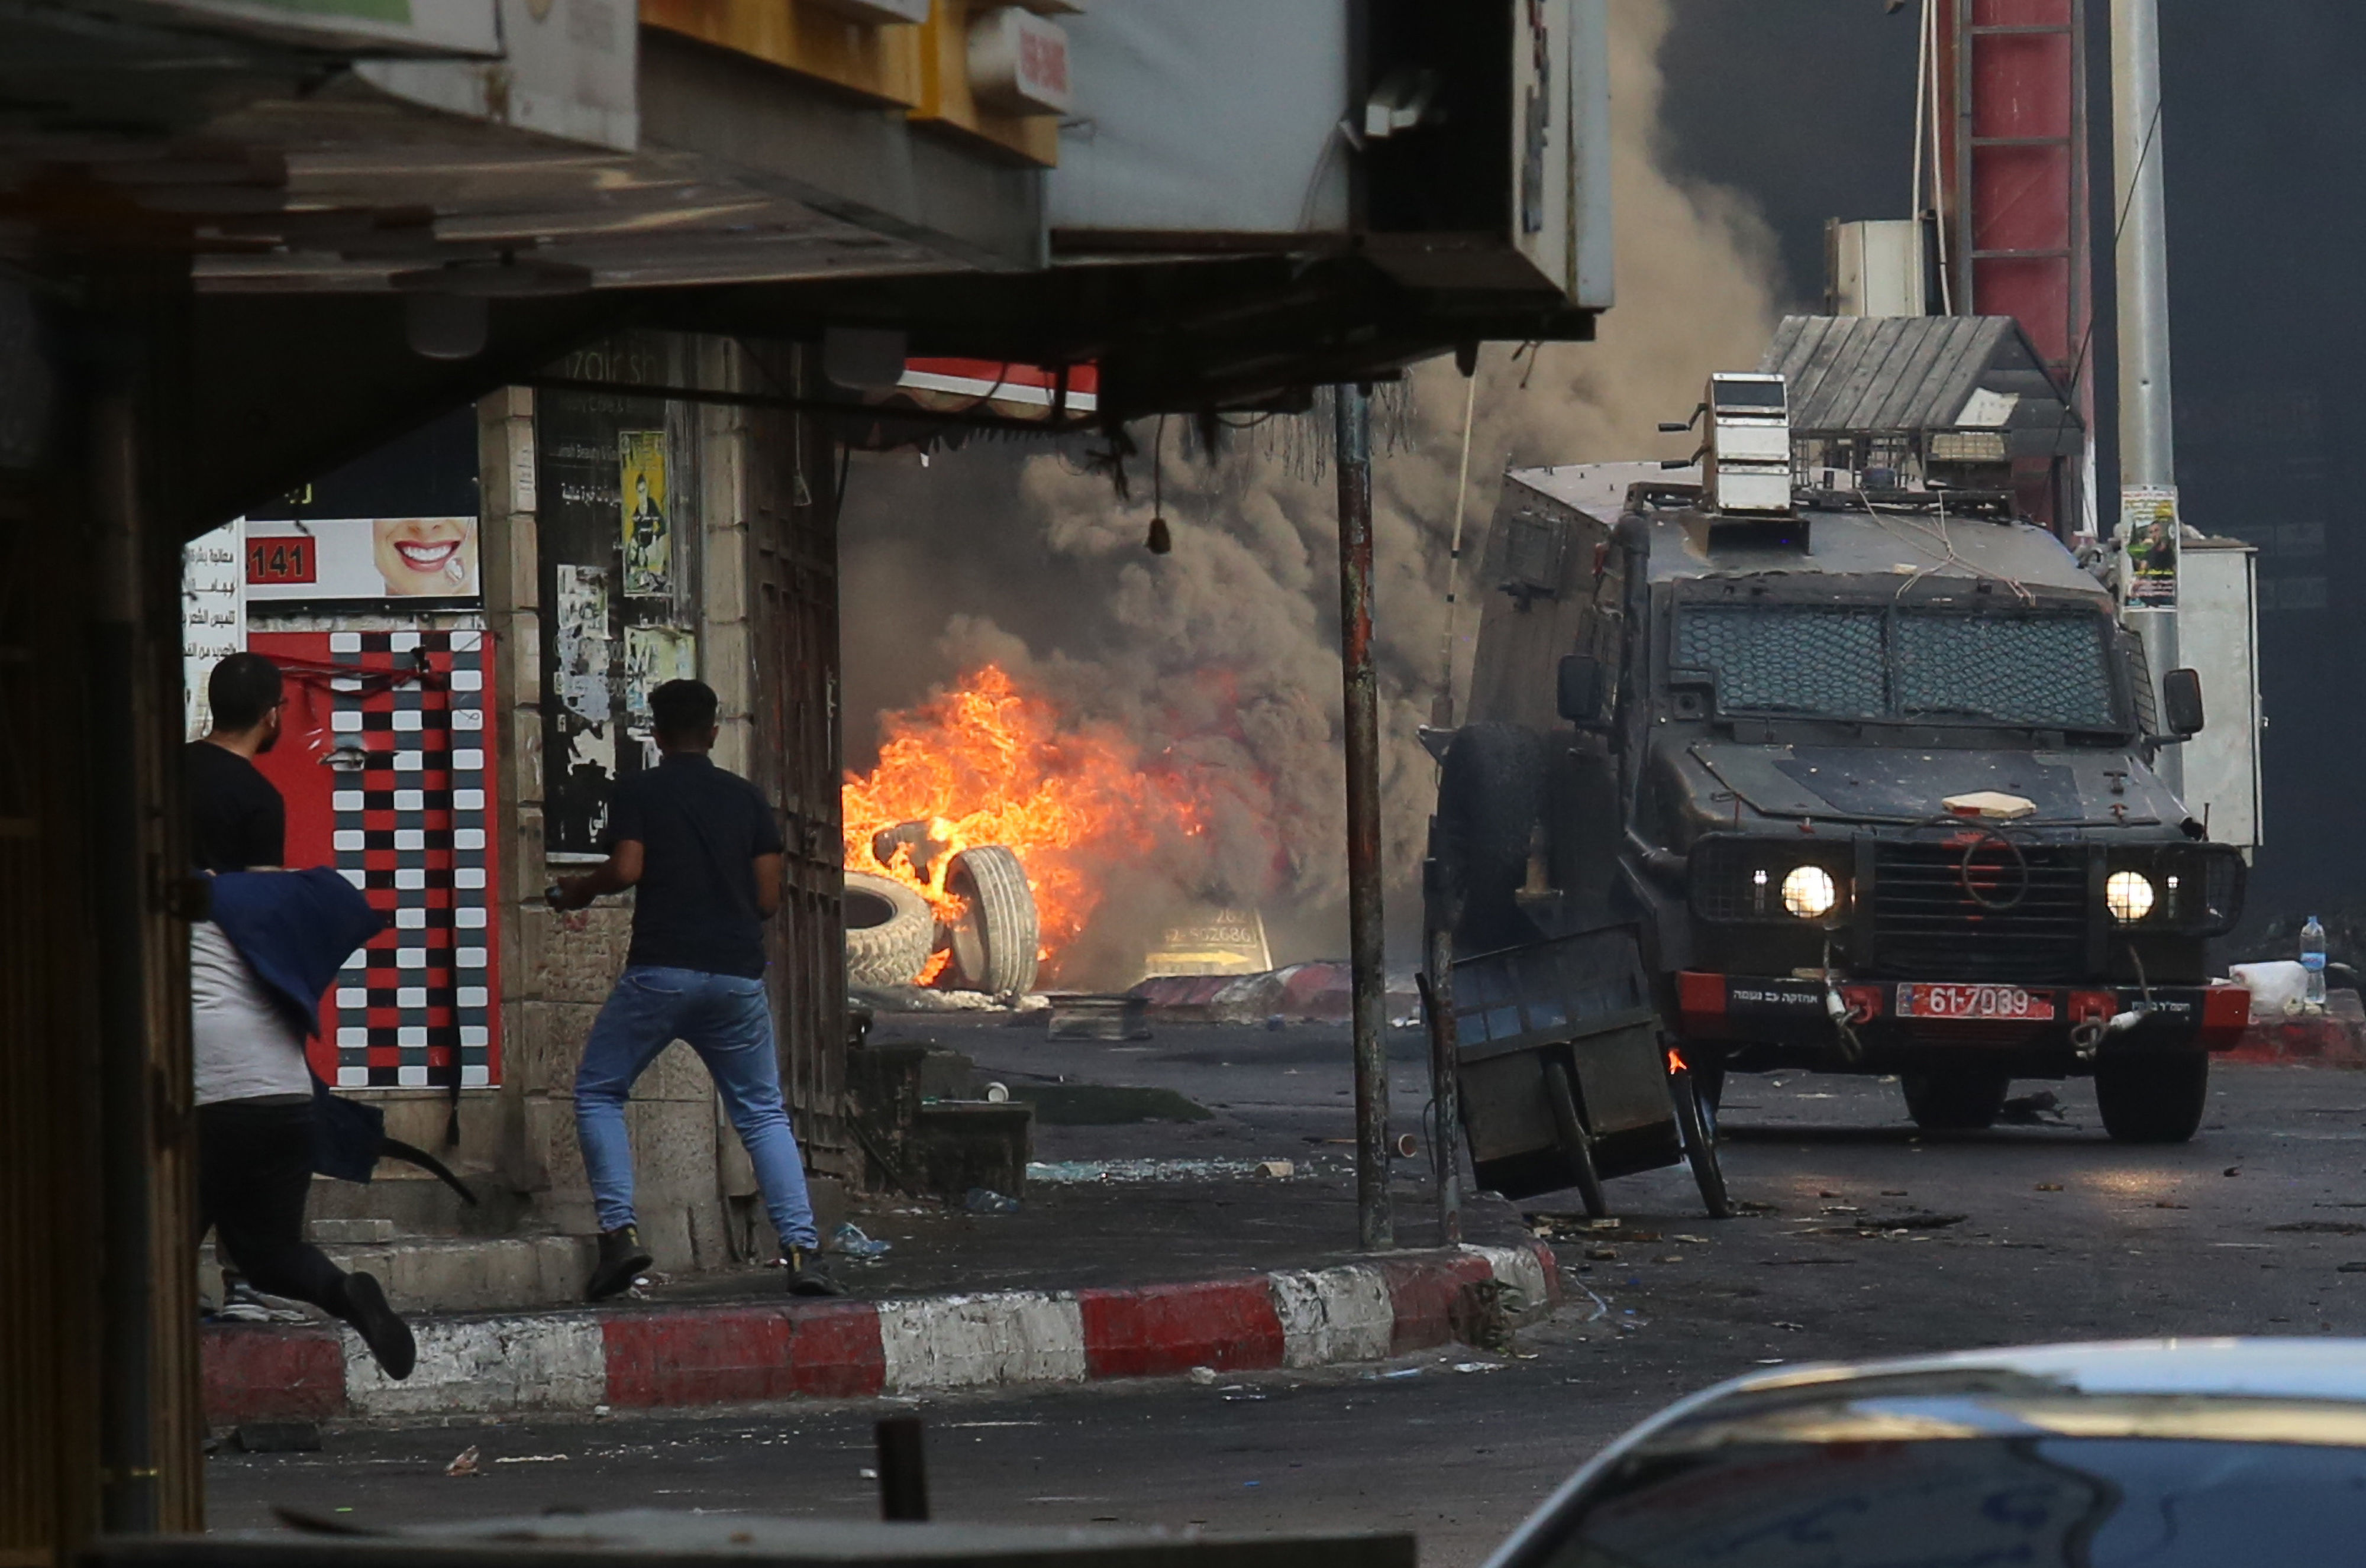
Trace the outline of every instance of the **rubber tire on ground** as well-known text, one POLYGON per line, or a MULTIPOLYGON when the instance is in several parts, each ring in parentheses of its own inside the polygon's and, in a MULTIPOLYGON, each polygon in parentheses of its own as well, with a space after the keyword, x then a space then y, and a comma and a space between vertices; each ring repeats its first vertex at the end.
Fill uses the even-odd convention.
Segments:
POLYGON ((1543 1068, 1548 1105, 1554 1121, 1560 1151, 1566 1157, 1584 1209, 1589 1218, 1603 1218, 1608 1215, 1606 1198, 1591 1154, 1591 1137, 1584 1125, 1570 1070, 1565 1063, 1550 1059, 1543 1068))
POLYGON ((1716 1140, 1704 1115, 1697 1087, 1689 1070, 1670 1074, 1669 1086, 1684 1154, 1710 1219, 1729 1219, 1735 1214, 1723 1176, 1716 1140))
POLYGON ((848 983, 859 987, 885 987, 914 984, 926 965, 934 944, 936 922, 932 909, 916 890, 894 879, 851 870, 845 875, 844 944, 848 983))
POLYGON ((2095 1089, 2102 1123, 2114 1142, 2139 1144, 2179 1144, 2190 1140, 2201 1125, 2208 1095, 2209 1056, 2202 1051, 2128 1058, 2101 1057, 2096 1063, 2095 1089))
POLYGON ((1448 751, 1441 770, 1437 812, 1437 851, 1446 880, 1448 909, 1432 913, 1451 921, 1459 949, 1466 953, 1491 950, 1537 939, 1537 933, 1513 898, 1527 879, 1534 833, 1543 809, 1547 762, 1542 736, 1521 725, 1479 722, 1460 727, 1448 751))
POLYGON ((946 876, 946 890, 963 901, 966 913, 949 931, 954 974, 970 988, 993 995, 1024 994, 1036 985, 1041 940, 1038 910, 1022 866, 1013 850, 999 845, 973 847, 954 856, 946 876))
POLYGON ((1910 1115, 1921 1129, 1935 1131, 1982 1130, 1993 1125, 2010 1092, 2010 1075, 2001 1070, 1971 1065, 1901 1073, 1900 1081, 1910 1115))

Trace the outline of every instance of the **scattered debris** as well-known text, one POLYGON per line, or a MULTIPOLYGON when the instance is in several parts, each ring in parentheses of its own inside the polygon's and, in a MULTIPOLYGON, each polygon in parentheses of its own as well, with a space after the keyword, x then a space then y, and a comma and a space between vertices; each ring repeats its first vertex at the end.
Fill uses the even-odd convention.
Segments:
POLYGON ((2064 1184, 2056 1182, 2042 1182, 2036 1184, 2034 1190, 2043 1193, 2058 1193, 2065 1191, 2064 1184))
MULTIPOLYGON (((1177 1158, 1174 1159, 1128 1159, 1030 1163, 1026 1172, 1028 1182, 1054 1185, 1193 1182, 1214 1180, 1265 1179, 1264 1161, 1218 1158, 1177 1158)), ((1300 1174, 1313 1174, 1311 1167, 1300 1174)))
POLYGON ((2338 1264, 2337 1271, 2354 1273, 2366 1273, 2366 1260, 2352 1260, 2338 1264))
POLYGON ((2240 1176, 2240 1167, 2235 1166, 2229 1166, 2223 1170, 2222 1175, 2228 1178, 2234 1178, 2240 1176))
POLYGON ((322 1446, 318 1424, 308 1421, 264 1421, 242 1424, 234 1428, 232 1439, 239 1450, 248 1453, 299 1452, 319 1451, 322 1446))
POLYGON ((1997 1119, 2000 1123, 2014 1125, 2063 1125, 2066 1121, 2059 1098, 2053 1091, 2040 1090, 2029 1094, 2007 1099, 2000 1109, 1997 1119))
POLYGON ((2156 1201, 2153 1205, 2156 1209, 2171 1210, 2187 1210, 2191 1205, 2164 1199, 2156 1201))
POLYGON ((1707 1244, 1709 1238, 1694 1235, 1676 1233, 1670 1236, 1669 1239, 1680 1243, 1701 1245, 1707 1244))
POLYGON ((1620 1254, 1616 1248, 1606 1246, 1594 1246, 1584 1249, 1583 1256, 1589 1260, 1597 1261, 1614 1261, 1619 1260, 1620 1254))
POLYGON ((1802 1323, 1787 1320, 1774 1320, 1770 1327, 1787 1331, 1805 1332, 1807 1326, 1802 1323))
POLYGON ((1732 1205, 1739 1214, 1749 1215, 1764 1215, 1780 1214, 1778 1205, 1760 1201, 1744 1199, 1733 1199, 1732 1205))
POLYGON ((1681 1263, 1684 1260, 1681 1254, 1673 1254, 1653 1259, 1654 1263, 1666 1264, 1681 1263))
POLYGON ((963 1200, 963 1207, 972 1214, 986 1215, 1006 1215, 1018 1213, 1021 1205, 1020 1200, 981 1186, 969 1189, 963 1200))
POLYGON ((1475 1361, 1465 1361, 1453 1364, 1453 1369, 1457 1373, 1467 1374, 1482 1372, 1489 1372, 1502 1369, 1502 1363, 1496 1363, 1475 1361))
POLYGON ((1211 1367, 1201 1365, 1191 1367, 1188 1374, 1191 1382, 1201 1386, 1212 1386, 1217 1381, 1217 1373, 1211 1367))
POLYGON ((464 1450, 448 1463, 445 1473, 446 1476, 455 1478, 477 1475, 480 1473, 479 1462, 480 1453, 479 1446, 471 1445, 464 1450))
POLYGON ((1861 1207, 1848 1204, 1830 1204, 1823 1207, 1820 1212, 1829 1215, 1858 1215, 1864 1212, 1861 1207))
POLYGON ((499 1457, 490 1462, 495 1465, 524 1464, 568 1462, 570 1456, 563 1453, 499 1457))
POLYGON ((1903 1197, 1909 1195, 1907 1190, 1883 1190, 1881 1195, 1887 1197, 1903 1197))
POLYGON ((851 1259, 867 1262, 875 1262, 892 1250, 892 1242, 873 1238, 851 1222, 843 1222, 833 1231, 830 1238, 832 1250, 851 1259))
POLYGON ((2350 1236, 2366 1235, 2366 1224, 2342 1221, 2301 1221, 2267 1226, 2265 1229, 2271 1233, 2293 1233, 2350 1236))
POLYGON ((1279 1180, 1287 1180, 1294 1174, 1295 1167, 1292 1161, 1287 1159, 1272 1159, 1258 1162, 1257 1169, 1259 1175, 1279 1180))

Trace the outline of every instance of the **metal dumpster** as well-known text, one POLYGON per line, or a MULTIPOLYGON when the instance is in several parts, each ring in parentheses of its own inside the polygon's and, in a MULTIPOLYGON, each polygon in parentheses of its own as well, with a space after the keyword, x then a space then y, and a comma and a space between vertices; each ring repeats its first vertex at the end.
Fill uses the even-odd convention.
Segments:
POLYGON ((1660 1015, 1650 996, 1632 927, 1616 925, 1457 960, 1453 965, 1451 996, 1461 1118, 1479 1185, 1515 1199, 1568 1188, 1579 1190, 1590 1215, 1607 1213, 1603 1181, 1689 1160, 1711 1215, 1730 1213, 1716 1154, 1688 1070, 1662 1040, 1660 1015))

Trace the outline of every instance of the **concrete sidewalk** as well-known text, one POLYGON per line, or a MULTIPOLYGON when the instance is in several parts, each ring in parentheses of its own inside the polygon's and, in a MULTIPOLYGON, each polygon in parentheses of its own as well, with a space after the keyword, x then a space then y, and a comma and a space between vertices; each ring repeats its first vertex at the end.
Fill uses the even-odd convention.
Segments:
POLYGON ((208 1325, 204 1339, 207 1417, 214 1422, 697 1406, 805 1396, 843 1397, 1180 1374, 1203 1366, 1222 1372, 1371 1361, 1456 1340, 1483 1340, 1547 1311, 1560 1299, 1556 1261, 1541 1242, 1391 1253, 1332 1266, 1134 1285, 900 1296, 873 1301, 631 1303, 611 1308, 421 1320, 419 1367, 400 1384, 383 1378, 356 1338, 343 1327, 208 1325))
MULTIPOLYGON (((373 1247, 358 1235, 335 1251, 388 1277, 399 1308, 483 1300, 483 1309, 419 1314, 422 1364, 404 1384, 385 1382, 353 1337, 329 1323, 287 1327, 210 1325, 207 1330, 208 1414, 217 1420, 434 1416, 712 1405, 805 1395, 839 1396, 1340 1363, 1493 1335, 1558 1301, 1557 1266, 1505 1203, 1478 1199, 1465 1212, 1466 1249, 1441 1247, 1424 1158, 1396 1162, 1391 1194, 1400 1251, 1366 1256, 1352 1249, 1358 1226, 1344 1029, 1164 1027, 1152 1044, 1062 1041, 988 1020, 897 1019, 880 1031, 952 1041, 1020 1096, 1042 1102, 1035 1157, 1018 1212, 993 1215, 891 1194, 857 1202, 849 1218, 891 1249, 874 1262, 833 1254, 824 1261, 851 1294, 847 1302, 789 1301, 778 1269, 741 1268, 650 1281, 631 1295, 588 1309, 576 1300, 590 1262, 586 1238, 514 1238, 490 1249, 455 1238, 373 1247), (1142 1121, 1128 1096, 1167 1092, 1189 1103, 1142 1121)), ((1394 1037, 1396 1125, 1424 1126, 1421 1042, 1394 1037)))

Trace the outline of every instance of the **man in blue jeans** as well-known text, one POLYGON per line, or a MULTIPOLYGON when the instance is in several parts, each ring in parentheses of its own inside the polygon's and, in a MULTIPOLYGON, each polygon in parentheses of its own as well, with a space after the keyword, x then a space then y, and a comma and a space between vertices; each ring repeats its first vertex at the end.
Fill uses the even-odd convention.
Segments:
POLYGON ((633 1203, 634 1174, 625 1110, 634 1081, 675 1038, 688 1042, 707 1067, 749 1156, 784 1250, 792 1294, 840 1294, 811 1264, 817 1242, 802 1160, 784 1110, 764 973, 762 924, 781 903, 783 846, 773 813, 754 785, 715 766, 709 755, 717 733, 717 695, 701 681, 674 679, 655 689, 649 700, 660 764, 622 781, 611 802, 608 861, 587 874, 557 883, 549 902, 558 910, 580 909, 599 896, 637 889, 627 963, 590 1032, 574 1086, 579 1138, 602 1230, 599 1259, 585 1292, 593 1302, 624 1291, 653 1260, 638 1241, 633 1203))

